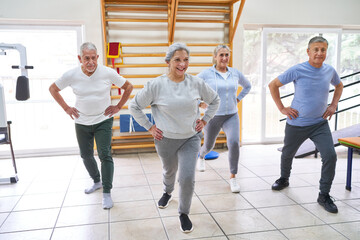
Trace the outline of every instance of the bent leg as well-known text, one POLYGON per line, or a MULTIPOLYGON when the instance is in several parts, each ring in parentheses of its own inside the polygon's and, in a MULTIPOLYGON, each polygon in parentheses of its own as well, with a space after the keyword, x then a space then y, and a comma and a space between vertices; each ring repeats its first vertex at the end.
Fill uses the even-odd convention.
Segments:
POLYGON ((292 165, 293 159, 297 151, 301 145, 309 136, 307 129, 307 127, 299 127, 286 124, 285 130, 284 145, 282 150, 281 159, 281 178, 286 178, 287 180, 290 176, 292 165))
POLYGON ((216 116, 208 122, 204 128, 204 142, 201 148, 200 153, 200 158, 204 158, 206 154, 210 152, 213 148, 215 146, 215 142, 218 135, 221 129, 223 121, 221 120, 222 116, 216 116))
POLYGON ((75 124, 76 135, 80 151, 80 155, 83 160, 83 162, 91 178, 93 179, 94 183, 96 183, 100 182, 100 174, 96 161, 94 157, 94 133, 92 129, 92 126, 88 126, 79 124, 75 124))
POLYGON ((180 140, 175 139, 171 139, 163 137, 163 139, 159 141, 154 139, 155 143, 156 150, 162 162, 163 168, 163 188, 164 192, 170 194, 173 192, 174 188, 176 175, 178 168, 178 158, 176 153, 178 149, 178 141, 180 140))

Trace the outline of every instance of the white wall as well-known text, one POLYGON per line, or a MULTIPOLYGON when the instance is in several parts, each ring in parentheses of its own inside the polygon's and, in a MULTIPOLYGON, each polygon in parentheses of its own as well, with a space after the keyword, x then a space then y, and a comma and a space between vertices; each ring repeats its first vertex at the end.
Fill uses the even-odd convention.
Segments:
POLYGON ((241 23, 273 24, 321 25, 360 25, 360 13, 359 15, 360 4, 360 0, 278 0, 247 0, 245 6, 241 20, 241 23))
POLYGON ((101 11, 100 0, 0 0, 0 24, 9 20, 24 20, 24 23, 42 22, 46 24, 47 22, 54 23, 59 22, 63 24, 82 24, 84 27, 84 41, 90 41, 96 44, 96 45, 102 58, 103 47, 102 40, 102 28, 101 11))
MULTIPOLYGON (((234 65, 240 67, 242 34, 243 24, 278 24, 301 25, 350 26, 354 25, 360 27, 360 15, 358 12, 360 8, 360 0, 261 0, 247 0, 240 21, 234 44, 234 65)), ((45 21, 64 21, 84 24, 84 40, 93 42, 98 46, 99 52, 102 58, 103 45, 102 42, 102 26, 100 0, 0 0, 0 23, 5 20, 14 19, 29 21, 38 20, 45 21)), ((236 3, 234 9, 238 9, 239 3, 236 3)))

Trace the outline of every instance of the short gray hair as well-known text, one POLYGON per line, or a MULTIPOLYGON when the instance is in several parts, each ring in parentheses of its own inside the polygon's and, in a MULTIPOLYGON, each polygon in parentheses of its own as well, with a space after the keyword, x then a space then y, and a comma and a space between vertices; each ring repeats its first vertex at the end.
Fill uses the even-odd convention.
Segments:
MULTIPOLYGON (((219 46, 218 44, 214 50, 214 57, 216 57, 219 51, 219 50, 223 49, 227 49, 230 53, 231 52, 230 48, 226 45, 222 44, 219 44, 219 46)), ((216 61, 213 57, 213 64, 216 64, 216 61)))
POLYGON ((83 56, 83 52, 85 49, 88 50, 95 50, 97 54, 97 49, 95 45, 96 44, 94 44, 90 42, 87 42, 83 43, 80 47, 80 56, 83 56))
POLYGON ((311 38, 308 44, 308 49, 310 49, 310 45, 313 43, 317 43, 318 42, 322 43, 326 43, 328 47, 328 45, 329 45, 327 40, 321 36, 316 36, 312 38, 311 38))
POLYGON ((177 42, 178 43, 174 43, 170 46, 169 47, 167 53, 166 51, 165 61, 168 62, 169 62, 175 53, 175 52, 181 50, 185 50, 189 56, 190 54, 190 50, 187 46, 187 45, 183 43, 177 42))

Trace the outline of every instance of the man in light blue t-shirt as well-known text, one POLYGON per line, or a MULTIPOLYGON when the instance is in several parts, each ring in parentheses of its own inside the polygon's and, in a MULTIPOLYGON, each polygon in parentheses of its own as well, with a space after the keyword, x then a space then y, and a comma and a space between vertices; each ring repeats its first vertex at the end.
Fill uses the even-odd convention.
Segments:
POLYGON ((281 190, 289 186, 289 180, 291 169, 293 159, 298 149, 305 140, 309 138, 314 142, 322 157, 322 166, 320 184, 320 192, 317 200, 320 205, 324 207, 326 211, 337 214, 338 210, 329 194, 334 177, 337 158, 333 143, 332 137, 328 122, 336 111, 337 105, 342 93, 343 85, 338 75, 333 67, 323 63, 326 58, 328 43, 326 39, 320 36, 316 36, 309 41, 307 52, 309 57, 309 61, 293 66, 269 83, 269 87, 273 100, 282 114, 287 115, 287 122, 285 130, 284 146, 282 150, 281 161, 281 176, 272 186, 272 190, 281 190), (284 85, 291 82, 294 83, 295 90, 294 97, 290 107, 285 107, 280 98, 279 88, 284 85), (330 105, 327 104, 330 84, 336 88, 330 105))

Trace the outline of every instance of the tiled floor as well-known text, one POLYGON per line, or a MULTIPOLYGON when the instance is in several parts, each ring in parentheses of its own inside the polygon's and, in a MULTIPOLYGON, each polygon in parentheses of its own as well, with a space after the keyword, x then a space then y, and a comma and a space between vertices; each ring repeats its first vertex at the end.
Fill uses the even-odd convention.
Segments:
MULTIPOLYGON (((189 234, 182 233, 179 228, 177 208, 178 202, 178 190, 177 185, 174 194, 174 199, 166 209, 157 209, 157 202, 162 193, 161 179, 162 175, 161 163, 155 153, 123 155, 114 157, 115 165, 114 187, 112 193, 115 204, 111 210, 103 210, 101 204, 101 190, 87 196, 83 191, 91 182, 79 156, 50 157, 17 159, 20 182, 13 184, 0 184, 0 240, 26 239, 81 240, 134 239, 214 239, 218 240, 229 239, 268 239, 272 240, 291 239, 309 240, 314 239, 360 239, 360 162, 359 155, 355 155, 353 166, 352 192, 345 190, 346 168, 346 149, 342 147, 335 148, 338 154, 337 172, 331 192, 339 209, 339 214, 330 214, 316 203, 321 161, 312 157, 294 160, 292 176, 290 180, 290 187, 280 192, 272 191, 271 184, 278 178, 280 153, 276 150, 279 145, 246 145, 241 148, 240 170, 237 176, 241 187, 240 195, 231 193, 228 182, 229 175, 226 150, 219 150, 220 158, 207 161, 207 169, 204 173, 197 172, 195 192, 193 199, 190 217, 194 225, 194 231, 189 234)), ((0 160, 0 172, 4 172, 7 166, 11 164, 10 160, 0 160)))

